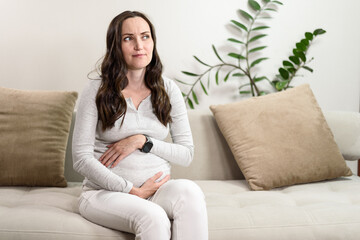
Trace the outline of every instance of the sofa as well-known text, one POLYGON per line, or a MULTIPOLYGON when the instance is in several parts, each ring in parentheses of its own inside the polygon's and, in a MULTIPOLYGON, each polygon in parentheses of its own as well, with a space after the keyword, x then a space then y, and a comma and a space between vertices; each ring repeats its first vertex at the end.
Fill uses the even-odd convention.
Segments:
MULTIPOLYGON (((281 187, 266 191, 252 191, 235 161, 234 157, 211 112, 206 110, 189 110, 189 119, 193 133, 195 148, 195 154, 193 162, 188 168, 173 166, 172 171, 172 178, 186 178, 195 180, 204 192, 208 211, 209 239, 213 240, 234 239, 254 240, 263 239, 271 239, 275 240, 284 239, 315 239, 319 240, 340 239, 359 239, 360 233, 360 178, 355 175, 317 182, 281 187)), ((67 181, 67 187, 42 187, 4 186, 0 187, 0 239, 32 239, 36 240, 61 239, 102 239, 134 239, 134 235, 102 227, 86 220, 79 215, 77 200, 82 190, 81 183, 83 177, 76 173, 72 167, 71 147, 72 131, 76 113, 73 117, 67 144, 65 166, 65 177, 67 181)), ((352 150, 352 160, 360 157, 360 148, 355 149, 359 144, 360 120, 360 113, 350 112, 324 112, 327 121, 342 152, 352 150)))

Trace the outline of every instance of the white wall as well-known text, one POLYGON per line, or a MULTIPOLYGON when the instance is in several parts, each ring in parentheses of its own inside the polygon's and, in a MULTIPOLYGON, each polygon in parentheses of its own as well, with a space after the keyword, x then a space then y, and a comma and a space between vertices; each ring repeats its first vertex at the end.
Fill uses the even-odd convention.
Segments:
MULTIPOLYGON (((180 70, 198 71, 202 69, 191 56, 195 55, 210 63, 218 63, 211 49, 211 44, 215 44, 224 57, 228 48, 226 39, 235 36, 228 23, 232 19, 238 19, 237 8, 247 9, 247 0, 228 0, 224 1, 212 0, 151 0, 134 0, 130 1, 118 0, 0 0, 0 86, 22 89, 59 90, 74 90, 80 92, 87 80, 87 75, 94 67, 98 59, 103 55, 105 47, 105 36, 108 25, 112 18, 124 10, 139 10, 145 12, 153 22, 156 28, 158 39, 158 49, 164 65, 164 71, 167 76, 184 80, 191 79, 182 74, 180 70)), ((320 26, 328 32, 319 37, 311 48, 308 55, 316 58, 311 64, 315 73, 303 72, 304 76, 294 84, 309 83, 315 94, 321 107, 327 110, 359 111, 360 73, 360 32, 358 25, 360 18, 357 10, 360 9, 360 1, 354 0, 335 1, 321 0, 283 0, 284 5, 278 8, 278 13, 274 13, 269 23, 272 28, 266 31, 269 36, 262 41, 269 46, 263 54, 271 59, 259 65, 261 71, 271 77, 277 72, 282 60, 288 57, 295 42, 300 39, 305 31, 311 31, 320 26)), ((203 95, 199 96, 201 103, 200 107, 204 108, 211 104, 223 103, 238 100, 237 87, 239 83, 234 80, 216 87, 213 80, 210 97, 203 95)), ((179 85, 185 91, 185 86, 179 85)))

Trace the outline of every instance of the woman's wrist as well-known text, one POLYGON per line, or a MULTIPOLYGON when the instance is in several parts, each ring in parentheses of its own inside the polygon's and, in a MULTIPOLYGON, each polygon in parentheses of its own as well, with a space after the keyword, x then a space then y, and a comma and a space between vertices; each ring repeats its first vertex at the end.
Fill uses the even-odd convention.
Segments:
POLYGON ((140 188, 134 187, 133 186, 129 193, 130 194, 135 195, 140 197, 140 188))
POLYGON ((136 135, 137 137, 137 143, 136 145, 138 149, 142 149, 142 148, 144 145, 146 141, 146 139, 145 135, 141 134, 136 135))

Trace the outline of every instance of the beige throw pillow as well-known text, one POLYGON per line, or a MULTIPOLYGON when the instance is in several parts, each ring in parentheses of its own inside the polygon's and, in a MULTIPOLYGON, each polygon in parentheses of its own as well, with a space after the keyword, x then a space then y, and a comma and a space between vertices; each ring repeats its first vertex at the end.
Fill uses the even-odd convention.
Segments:
POLYGON ((4 88, 0 87, 0 185, 5 186, 14 185, 37 186, 51 186, 64 187, 67 185, 64 175, 64 166, 65 154, 70 125, 73 111, 77 97, 77 92, 27 91, 4 88))
POLYGON ((298 87, 281 92, 224 105, 210 106, 218 125, 251 189, 256 190, 265 190, 288 185, 318 181, 352 175, 351 171, 347 166, 342 156, 319 106, 309 86, 305 84, 298 87))

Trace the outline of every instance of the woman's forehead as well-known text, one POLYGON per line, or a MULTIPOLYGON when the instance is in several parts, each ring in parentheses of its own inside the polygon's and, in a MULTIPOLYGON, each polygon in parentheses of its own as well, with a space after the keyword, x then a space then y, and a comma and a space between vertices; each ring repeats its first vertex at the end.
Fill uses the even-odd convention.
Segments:
POLYGON ((139 17, 132 17, 125 20, 124 21, 122 25, 122 35, 129 34, 141 34, 146 32, 150 32, 150 28, 149 25, 143 18, 139 17))

